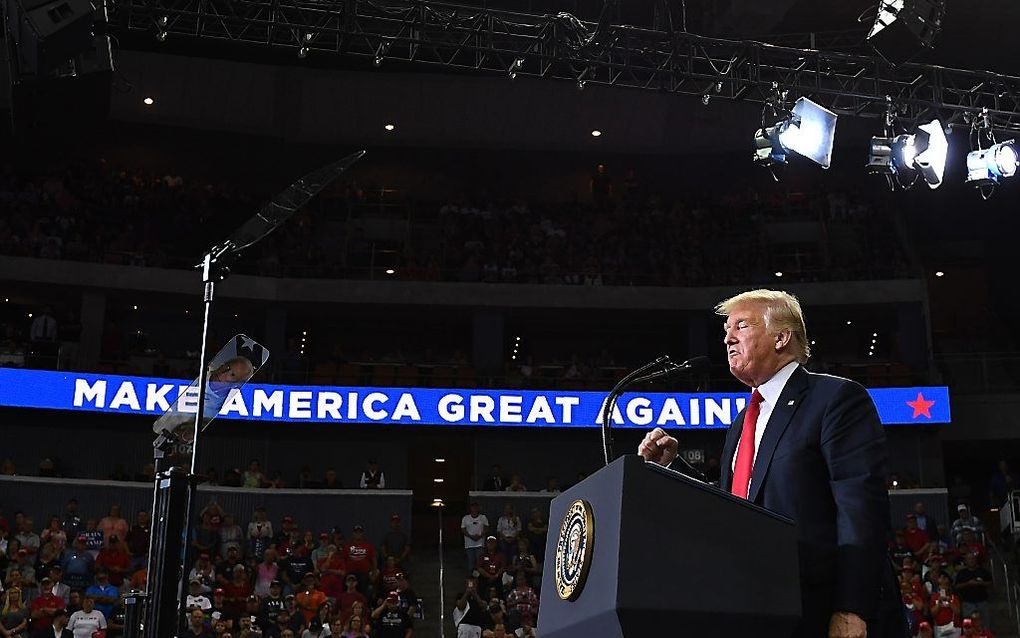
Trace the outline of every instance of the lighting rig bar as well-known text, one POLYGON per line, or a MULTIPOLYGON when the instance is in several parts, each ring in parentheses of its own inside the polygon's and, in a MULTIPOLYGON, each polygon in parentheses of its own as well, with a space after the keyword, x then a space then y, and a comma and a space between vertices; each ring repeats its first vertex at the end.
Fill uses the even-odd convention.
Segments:
POLYGON ((168 38, 210 39, 293 49, 298 56, 326 54, 366 57, 378 66, 394 60, 491 74, 570 80, 582 89, 587 85, 615 86, 702 96, 703 102, 715 98, 765 102, 777 86, 797 96, 807 96, 837 114, 885 118, 894 104, 895 120, 908 124, 939 118, 949 126, 965 126, 964 115, 987 111, 996 131, 1020 133, 1020 78, 993 73, 911 63, 894 66, 876 56, 787 47, 752 41, 740 41, 582 21, 567 13, 539 15, 467 6, 442 1, 384 0, 309 1, 305 0, 114 0, 110 18, 112 31, 151 31, 160 42, 168 38))

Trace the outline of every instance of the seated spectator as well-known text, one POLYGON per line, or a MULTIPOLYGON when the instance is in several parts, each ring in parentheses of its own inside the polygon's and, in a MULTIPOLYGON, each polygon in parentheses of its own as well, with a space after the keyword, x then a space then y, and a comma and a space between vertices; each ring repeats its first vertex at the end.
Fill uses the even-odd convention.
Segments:
POLYGON ((974 554, 980 564, 985 565, 988 557, 987 550, 984 544, 980 541, 980 537, 973 531, 965 528, 962 532, 962 539, 957 547, 958 559, 956 562, 962 562, 968 554, 974 554))
POLYGON ((69 618, 69 613, 65 608, 61 607, 55 613, 49 625, 42 627, 34 634, 34 638, 73 638, 74 634, 71 630, 67 629, 69 618))
POLYGON ((547 479, 546 487, 541 490, 540 489, 540 493, 551 494, 559 494, 561 490, 560 490, 557 478, 553 476, 549 476, 547 479))
POLYGON ((252 593, 252 586, 249 579, 246 568, 243 564, 237 563, 231 571, 231 579, 223 588, 225 595, 225 601, 227 612, 232 616, 240 616, 243 612, 248 598, 252 593))
POLYGON ((14 538, 19 542, 21 548, 25 550, 28 555, 34 558, 38 551, 41 545, 41 540, 39 535, 34 532, 34 525, 33 520, 29 517, 23 517, 20 522, 18 531, 14 538))
POLYGON ((509 484, 504 491, 511 492, 523 492, 527 491, 527 487, 524 484, 521 477, 517 474, 513 474, 509 484))
POLYGON ((516 629, 512 635, 516 638, 537 638, 536 630, 530 620, 526 619, 522 621, 522 626, 516 629))
POLYGON ((502 474, 502 470, 500 464, 494 464, 492 467, 492 472, 485 480, 483 484, 483 490, 488 491, 504 491, 505 486, 505 480, 502 474))
POLYGON ((351 619, 356 618, 360 619, 365 632, 368 633, 373 629, 369 613, 367 604, 360 601, 355 601, 351 606, 350 611, 345 615, 341 615, 341 620, 345 626, 349 626, 351 619))
POLYGON ((954 544, 958 546, 963 540, 963 531, 968 529, 978 535, 984 534, 984 527, 979 519, 971 514, 967 504, 960 503, 957 508, 958 514, 958 519, 954 521, 951 530, 951 534, 954 544))
POLYGON ((51 592, 62 600, 65 606, 68 604, 71 591, 69 585, 63 582, 63 570, 60 564, 51 567, 49 575, 52 583, 51 592))
POLYGON ((910 547, 906 544, 905 535, 903 530, 897 530, 894 535, 894 542, 889 550, 889 555, 894 564, 899 568, 903 565, 904 559, 909 558, 913 558, 914 554, 910 547))
POLYGON ((204 593, 210 593, 217 585, 217 575, 216 570, 210 559, 209 553, 200 553, 195 563, 189 574, 189 581, 196 579, 200 581, 202 586, 200 590, 204 593))
POLYGON ((69 619, 67 627, 73 634, 74 638, 92 638, 94 633, 107 628, 107 620, 105 615, 97 608, 95 599, 91 595, 87 594, 82 598, 82 606, 81 610, 73 612, 69 619))
MULTIPOLYGON (((205 617, 201 609, 193 609, 189 614, 189 621, 184 633, 185 638, 212 638, 211 633, 207 630, 205 617)), ((75 638, 79 638, 76 634, 75 638)))
POLYGON ((243 475, 243 487, 252 488, 261 488, 266 481, 265 477, 261 471, 260 465, 257 459, 251 460, 247 469, 243 475))
POLYGON ((376 460, 372 459, 368 461, 368 466, 361 475, 359 484, 361 488, 374 489, 385 489, 386 483, 384 474, 376 460))
POLYGON ((337 633, 333 635, 341 636, 341 638, 367 638, 368 634, 365 632, 365 628, 362 619, 356 616, 352 616, 345 624, 338 621, 334 624, 337 629, 342 628, 342 633, 337 633))
POLYGON ((900 584, 901 595, 907 619, 909 632, 911 636, 916 636, 918 627, 925 616, 927 611, 925 602, 929 597, 920 595, 916 592, 908 581, 901 579, 900 584))
POLYGON ((398 572, 396 575, 396 587, 393 591, 397 594, 400 608, 411 618, 420 618, 419 598, 417 594, 411 586, 409 578, 405 572, 398 572))
POLYGON ((209 611, 209 616, 216 619, 223 620, 228 629, 236 627, 239 619, 239 614, 234 611, 227 603, 225 590, 221 587, 216 587, 212 592, 212 605, 209 611))
POLYGON ((523 574, 529 585, 535 587, 540 579, 541 570, 535 556, 531 553, 528 540, 525 538, 520 538, 517 543, 517 549, 511 561, 510 570, 515 580, 518 574, 523 574))
POLYGON ((319 487, 322 489, 333 489, 335 490, 344 489, 344 486, 335 469, 331 467, 326 470, 324 477, 324 480, 319 487))

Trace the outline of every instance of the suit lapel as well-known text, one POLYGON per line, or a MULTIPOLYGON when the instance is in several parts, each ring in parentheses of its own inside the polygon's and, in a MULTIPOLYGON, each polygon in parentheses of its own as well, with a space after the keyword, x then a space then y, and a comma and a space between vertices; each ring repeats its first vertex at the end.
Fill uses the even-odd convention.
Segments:
POLYGON ((808 375, 802 366, 798 366, 786 384, 771 414, 760 443, 754 463, 748 500, 752 502, 756 501, 778 443, 791 421, 793 416, 800 405, 802 396, 808 389, 808 375))
POLYGON ((732 482, 732 462, 739 440, 742 431, 744 416, 746 408, 736 416, 727 432, 720 460, 720 488, 728 492, 731 492, 732 482))

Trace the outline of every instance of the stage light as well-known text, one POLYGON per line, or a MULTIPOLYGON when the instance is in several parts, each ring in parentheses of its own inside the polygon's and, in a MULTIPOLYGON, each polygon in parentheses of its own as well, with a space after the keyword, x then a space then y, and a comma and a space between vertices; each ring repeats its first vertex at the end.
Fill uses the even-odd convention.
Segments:
POLYGON ((786 154, 793 152, 812 160, 827 169, 830 165, 837 117, 838 115, 802 96, 796 102, 789 115, 772 126, 759 129, 755 135, 755 162, 767 166, 786 163, 786 154))
POLYGON ((599 137, 602 135, 602 131, 597 129, 591 131, 591 135, 594 137, 599 137))
POLYGON ((945 0, 880 0, 875 21, 866 39, 878 53, 887 60, 895 64, 908 60, 924 49, 930 49, 941 27, 941 20, 945 10, 945 0))
POLYGON ((1016 174, 1020 158, 1016 145, 1013 140, 994 144, 988 148, 976 150, 969 153, 967 157, 967 167, 968 173, 966 181, 977 186, 996 185, 1001 179, 1012 177, 1016 174))
POLYGON ((933 190, 942 184, 948 150, 948 142, 940 120, 934 120, 919 127, 916 133, 893 136, 877 136, 871 138, 867 168, 870 173, 886 175, 892 188, 898 185, 903 188, 910 188, 919 174, 933 190))
POLYGON ((146 106, 150 106, 154 104, 154 99, 150 97, 144 97, 143 102, 146 106))

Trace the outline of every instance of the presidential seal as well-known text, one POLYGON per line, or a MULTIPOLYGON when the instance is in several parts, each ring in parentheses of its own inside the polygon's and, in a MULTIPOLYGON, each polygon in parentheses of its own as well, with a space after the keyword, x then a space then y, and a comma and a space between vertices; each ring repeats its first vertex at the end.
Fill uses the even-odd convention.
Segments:
POLYGON ((579 499, 573 502, 567 510, 562 520, 556 548, 555 563, 555 580, 558 596, 564 600, 574 600, 580 595, 585 583, 592 559, 594 525, 591 505, 587 501, 579 499))

